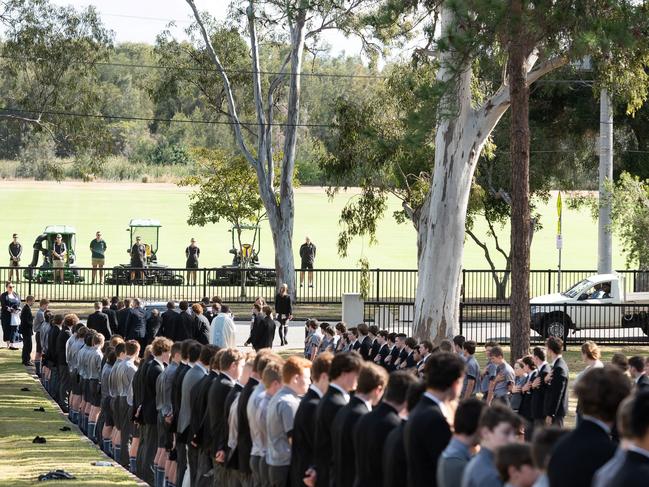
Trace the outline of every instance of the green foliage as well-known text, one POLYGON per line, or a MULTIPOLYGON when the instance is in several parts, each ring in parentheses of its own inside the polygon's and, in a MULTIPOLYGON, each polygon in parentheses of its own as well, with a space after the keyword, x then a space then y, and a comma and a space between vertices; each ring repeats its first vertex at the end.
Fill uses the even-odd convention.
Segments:
POLYGON ((360 271, 359 287, 361 296, 363 300, 367 299, 370 293, 370 285, 369 262, 367 258, 363 257, 358 260, 358 266, 361 272, 360 271))
POLYGON ((188 165, 191 161, 190 155, 184 146, 180 144, 174 144, 163 138, 158 143, 146 157, 147 161, 153 164, 164 165, 188 165))
POLYGON ((17 177, 33 178, 37 180, 61 179, 63 174, 62 166, 55 156, 55 143, 49 135, 44 133, 34 133, 28 140, 21 150, 19 157, 20 162, 16 172, 17 177))
POLYGON ((191 225, 204 226, 209 223, 218 223, 222 218, 237 228, 248 223, 257 223, 264 218, 263 204, 259 195, 257 179, 255 174, 245 159, 241 156, 232 155, 219 150, 201 149, 193 151, 192 155, 197 162, 197 174, 184 178, 178 185, 183 186, 191 186, 199 188, 190 194, 190 215, 187 222, 191 225))

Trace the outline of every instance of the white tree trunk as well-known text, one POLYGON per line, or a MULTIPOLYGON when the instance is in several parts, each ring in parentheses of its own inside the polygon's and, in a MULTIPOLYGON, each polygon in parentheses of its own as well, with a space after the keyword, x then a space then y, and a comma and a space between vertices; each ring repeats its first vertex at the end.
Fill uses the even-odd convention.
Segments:
MULTIPOLYGON (((471 108, 471 60, 459 67, 450 49, 440 55, 440 68, 437 75, 437 82, 448 84, 446 96, 441 100, 436 129, 434 170, 431 190, 418 218, 418 282, 415 303, 415 312, 413 334, 417 337, 438 342, 457 333, 459 321, 459 306, 461 294, 461 272, 463 256, 466 215, 471 184, 478 159, 488 137, 509 106, 509 89, 506 83, 478 109, 471 108)), ((535 50, 527 60, 527 81, 528 85, 548 73, 564 65, 567 61, 562 58, 547 60, 534 71, 530 71, 539 57, 535 50)), ((440 16, 442 35, 447 35, 454 27, 453 12, 443 7, 440 16)))

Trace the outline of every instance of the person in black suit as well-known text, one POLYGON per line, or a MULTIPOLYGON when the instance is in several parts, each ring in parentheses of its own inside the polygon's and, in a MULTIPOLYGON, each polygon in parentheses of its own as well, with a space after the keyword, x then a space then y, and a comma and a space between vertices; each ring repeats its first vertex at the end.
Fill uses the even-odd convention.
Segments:
POLYGON ((369 331, 369 336, 371 340, 370 360, 374 361, 375 357, 377 356, 382 344, 378 339, 379 331, 378 326, 374 325, 370 325, 368 329, 369 331))
POLYGON ((109 327, 112 333, 117 333, 118 327, 117 315, 116 311, 111 308, 110 304, 108 299, 105 298, 101 300, 102 306, 101 311, 108 317, 109 323, 109 327))
MULTIPOLYGON (((545 415, 544 406, 545 394, 547 387, 545 380, 550 371, 550 366, 546 361, 545 351, 540 347, 534 347, 532 351, 532 358, 536 366, 536 370, 532 374, 530 378, 530 404, 531 414, 533 421, 532 429, 537 426, 542 427, 545 423, 545 415)), ((531 430, 529 436, 531 439, 531 430)))
POLYGON ((34 316, 32 312, 32 307, 35 300, 33 296, 27 296, 20 314, 20 321, 19 332, 23 337, 22 360, 22 364, 26 366, 34 366, 33 362, 31 360, 32 346, 33 324, 34 316))
POLYGON ((640 391, 632 400, 629 429, 630 429, 630 435, 633 439, 632 444, 625 454, 624 462, 617 472, 612 480, 608 483, 607 487, 637 487, 646 486, 649 475, 649 416, 646 411, 649 411, 649 391, 640 391))
POLYGON ((261 336, 261 348, 272 348, 275 335, 276 325, 272 315, 272 308, 266 304, 262 309, 264 315, 263 320, 263 324, 261 336))
POLYGON ((146 334, 146 322, 145 311, 141 306, 141 302, 137 297, 133 301, 133 307, 129 310, 126 325, 126 340, 136 340, 140 345, 140 354, 142 355, 146 346, 145 338, 146 334))
MULTIPOLYGON (((384 369, 374 363, 365 363, 361 369, 358 378, 358 385, 354 395, 348 403, 336 415, 331 428, 333 455, 333 469, 332 474, 333 482, 336 487, 353 487, 356 475, 356 452, 354 446, 354 429, 360 418, 369 413, 372 409, 381 399, 383 392, 388 380, 388 374, 384 369)), ((365 452, 357 452, 362 455, 365 452)))
POLYGON ((291 487, 305 487, 303 480, 307 470, 314 465, 315 418, 318 405, 329 386, 329 372, 334 355, 330 352, 323 352, 312 362, 311 375, 312 382, 307 392, 302 399, 295 415, 292 436, 291 461, 289 478, 291 487))
POLYGON ((646 362, 644 358, 640 356, 634 356, 629 359, 629 371, 634 381, 634 389, 637 393, 645 390, 649 390, 649 376, 647 376, 645 370, 646 362))
MULTIPOLYGON (((387 435, 383 449, 381 460, 382 460, 382 468, 381 472, 383 479, 382 487, 402 487, 408 484, 408 471, 406 467, 407 463, 404 440, 404 432, 407 421, 403 419, 400 424, 387 435)), ((426 388, 424 382, 418 380, 409 386, 406 397, 407 409, 408 413, 412 413, 419 402, 426 388)))
POLYGON ((225 458, 225 466, 227 473, 226 477, 230 480, 230 484, 240 484, 239 477, 239 459, 237 446, 231 447, 231 443, 230 432, 235 433, 235 438, 238 438, 238 424, 232 416, 237 414, 233 407, 238 401, 245 385, 249 379, 254 359, 246 359, 240 378, 235 383, 225 400, 224 409, 226 415, 227 425, 225 432, 225 443, 226 447, 225 458), (231 429, 236 423, 236 431, 231 429))
POLYGON ((545 417, 545 424, 553 424, 563 428, 564 419, 568 410, 568 383, 569 373, 567 365, 561 354, 563 349, 563 342, 560 338, 554 337, 549 337, 546 342, 546 346, 548 357, 552 362, 550 373, 546 375, 544 381, 547 387, 545 392, 543 409, 545 417))
POLYGON ((426 390, 421 399, 410 415, 404 430, 404 442, 407 461, 408 485, 412 487, 428 486, 437 487, 436 476, 438 458, 446 447, 451 438, 452 434, 446 415, 450 414, 448 404, 458 398, 462 388, 465 363, 457 354, 442 352, 432 355, 427 361, 424 371, 426 390))
POLYGON ((364 360, 371 360, 372 340, 369 335, 369 328, 367 324, 361 322, 357 328, 359 335, 359 340, 360 345, 358 350, 364 360))
POLYGON ((179 303, 179 310, 180 310, 178 319, 176 323, 174 341, 180 341, 188 339, 194 339, 195 334, 194 332, 195 324, 193 317, 188 313, 189 304, 186 300, 179 303))
POLYGON ((219 350, 212 357, 209 363, 209 373, 199 380, 195 387, 194 398, 191 405, 190 426, 188 437, 191 440, 188 445, 189 455, 195 462, 195 466, 191 473, 191 485, 197 485, 201 479, 203 474, 209 470, 212 464, 209 453, 209 447, 211 443, 211 438, 209 428, 206 424, 208 413, 208 397, 210 389, 213 383, 221 379, 220 366, 220 361, 221 351, 219 350))
POLYGON ((146 370, 146 374, 143 378, 143 390, 141 408, 141 438, 138 450, 138 455, 141 456, 141 464, 144 466, 143 471, 144 475, 143 480, 153 485, 153 473, 149 467, 153 462, 158 445, 157 424, 156 393, 156 382, 159 375, 163 372, 169 361, 172 342, 164 337, 159 337, 152 342, 151 347, 153 358, 146 370))
MULTIPOLYGON (((618 406, 631 392, 630 384, 624 374, 614 366, 608 365, 603 368, 592 368, 585 372, 574 388, 581 407, 582 419, 576 429, 560 440, 555 447, 547 469, 551 487, 590 487, 595 472, 613 457, 617 448, 610 436, 612 427, 615 421, 618 406)), ((556 380, 556 375, 552 380, 556 380)))
POLYGON ((175 334, 176 324, 180 317, 178 313, 175 308, 175 304, 173 301, 169 301, 166 306, 166 310, 161 315, 161 325, 158 331, 158 336, 163 336, 172 340, 175 338, 175 334))
POLYGON ((126 337, 127 327, 126 323, 128 318, 131 306, 131 299, 125 298, 122 303, 123 307, 116 312, 117 316, 118 326, 117 332, 121 337, 126 337))
POLYGON ((389 351, 388 355, 384 358, 384 366, 390 371, 395 370, 395 362, 398 360, 400 351, 396 345, 397 337, 396 333, 393 332, 388 334, 387 343, 389 351))
POLYGON ((207 445, 211 456, 214 460, 214 478, 221 486, 227 482, 227 476, 225 470, 225 465, 227 449, 227 437, 229 412, 225 407, 227 397, 240 377, 245 363, 245 356, 239 349, 229 348, 222 352, 220 358, 220 378, 212 383, 209 393, 207 410, 209 421, 204 427, 208 427, 211 433, 211 444, 207 445))
POLYGON ((389 433, 401 423, 400 415, 406 411, 406 397, 409 386, 417 381, 414 375, 405 371, 397 371, 390 375, 383 401, 368 414, 359 419, 353 431, 353 443, 355 454, 355 472, 354 487, 376 487, 381 485, 382 479, 382 454, 384 444, 389 433))
POLYGON ((68 314, 64 319, 61 330, 57 338, 56 345, 57 369, 59 380, 59 403, 64 412, 69 412, 69 395, 71 387, 71 380, 68 367, 66 350, 69 338, 72 336, 73 330, 78 324, 79 320, 77 316, 73 314, 68 314))
POLYGON ((198 359, 201 351, 200 344, 193 340, 186 340, 181 343, 181 362, 178 366, 176 373, 172 382, 171 393, 172 415, 172 420, 170 426, 170 430, 174 437, 174 448, 169 454, 171 462, 175 464, 172 470, 176 470, 186 464, 186 448, 185 444, 179 441, 178 423, 181 405, 182 395, 182 384, 186 374, 198 359), (179 462, 178 455, 185 455, 179 462), (192 346, 195 344, 199 346, 192 346))
POLYGON ((248 339, 244 342, 244 346, 251 345, 255 351, 257 351, 263 348, 262 343, 263 343, 264 325, 264 316, 261 311, 261 305, 255 303, 253 306, 253 319, 250 332, 248 339))
POLYGON ((386 357, 390 354, 390 348, 387 341, 388 339, 388 332, 384 330, 379 331, 375 342, 378 346, 378 350, 373 359, 375 363, 387 369, 389 368, 385 362, 386 357))
POLYGON ((112 331, 110 327, 109 320, 108 316, 102 312, 102 304, 99 302, 95 302, 94 305, 95 312, 89 315, 87 321, 87 327, 96 331, 104 336, 105 341, 109 341, 112 335, 112 331))
POLYGON ((405 343, 403 350, 406 354, 404 359, 400 362, 400 368, 405 369, 412 369, 416 368, 418 360, 416 356, 418 353, 417 347, 418 345, 416 340, 412 337, 405 338, 404 345, 405 343))
POLYGON ((330 487, 330 477, 333 460, 333 452, 331 428, 334 419, 338 411, 344 407, 349 401, 349 393, 356 389, 359 374, 363 361, 360 354, 352 352, 344 352, 336 355, 332 361, 330 372, 330 385, 318 405, 316 413, 316 422, 314 446, 314 460, 315 468, 308 471, 309 478, 315 476, 317 487, 330 487))

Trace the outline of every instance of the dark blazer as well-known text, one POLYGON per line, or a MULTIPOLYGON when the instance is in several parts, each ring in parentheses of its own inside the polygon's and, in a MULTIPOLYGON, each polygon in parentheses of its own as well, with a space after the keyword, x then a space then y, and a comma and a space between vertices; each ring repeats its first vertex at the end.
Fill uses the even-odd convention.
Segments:
POLYGON ((391 354, 390 353, 389 347, 386 342, 385 344, 381 345, 379 349, 378 354, 381 360, 377 363, 387 369, 389 368, 387 364, 385 362, 386 357, 391 354))
POLYGON ((414 356, 414 352, 410 352, 406 357, 405 361, 406 363, 406 368, 411 369, 409 368, 414 368, 417 366, 417 362, 415 360, 414 356))
POLYGON ((544 415, 552 417, 565 417, 568 410, 568 380, 569 374, 567 365, 563 358, 558 358, 555 363, 552 369, 552 380, 547 386, 544 399, 544 415))
POLYGON ((207 413, 208 401, 208 397, 211 385, 220 378, 220 374, 215 371, 211 371, 206 376, 199 380, 195 387, 195 399, 191 405, 190 429, 189 436, 191 440, 198 448, 206 449, 211 445, 205 441, 210 439, 210 433, 203 423, 203 419, 207 413))
POLYGON ((438 405, 430 398, 423 396, 410 414, 404 430, 404 442, 407 460, 408 482, 409 487, 419 487, 424 486, 437 487, 436 475, 438 458, 449 443, 452 435, 450 428, 438 405))
POLYGON ((103 335, 106 341, 109 341, 112 335, 112 331, 110 327, 109 320, 108 316, 101 311, 96 311, 89 315, 87 321, 87 326, 92 329, 103 335))
POLYGON ((649 377, 645 374, 643 374, 638 380, 635 385, 635 391, 638 392, 649 390, 649 377))
POLYGON ((396 369, 395 364, 398 359, 399 359, 401 351, 395 346, 394 346, 390 352, 388 354, 391 358, 390 362, 387 366, 388 370, 391 371, 396 369))
POLYGON ((370 359, 373 360, 379 352, 381 346, 378 341, 379 340, 375 338, 372 342, 371 346, 370 359))
POLYGON ((383 447, 382 464, 382 469, 383 487, 402 487, 409 484, 408 469, 405 467, 407 463, 404 441, 404 433, 406 421, 402 421, 400 425, 393 429, 387 436, 383 447))
POLYGON ((238 470, 239 465, 237 447, 233 450, 230 450, 228 446, 229 438, 229 415, 230 415, 232 406, 234 402, 240 395, 244 387, 239 382, 235 382, 234 386, 227 395, 224 407, 224 411, 226 423, 225 433, 226 460, 225 464, 227 468, 238 470))
POLYGON ((206 417, 210 422, 204 422, 204 428, 209 428, 211 433, 210 442, 205 445, 212 455, 216 454, 218 451, 227 449, 226 440, 226 432, 228 427, 227 420, 227 413, 225 410, 225 404, 228 394, 236 384, 226 376, 222 374, 219 378, 213 382, 210 388, 208 397, 206 417))
POLYGON ((243 389, 240 396, 237 410, 238 424, 238 439, 237 446, 239 470, 245 473, 252 473, 249 466, 252 443, 249 424, 247 414, 247 405, 252 394, 255 388, 259 383, 257 379, 250 377, 246 385, 243 389))
POLYGON ((157 335, 161 326, 161 318, 158 314, 158 316, 151 315, 146 321, 146 330, 145 339, 147 344, 152 342, 157 335))
POLYGON ((107 316, 108 316, 109 324, 110 329, 112 333, 117 333, 118 327, 117 314, 115 310, 114 310, 109 307, 103 307, 101 311, 103 313, 107 316))
POLYGON ((164 371, 164 367, 155 360, 151 360, 146 370, 146 373, 143 379, 144 387, 143 386, 142 409, 142 420, 143 424, 152 425, 157 425, 156 394, 156 382, 160 374, 164 371))
POLYGON ((180 314, 173 310, 168 310, 161 314, 162 323, 158 333, 159 335, 173 340, 175 337, 175 333, 177 324, 180 319, 180 314))
POLYGON ((181 405, 182 391, 182 383, 185 375, 191 368, 188 364, 180 363, 177 369, 172 382, 171 400, 172 404, 173 418, 171 429, 173 432, 177 432, 177 428, 176 428, 181 405))
POLYGON ((554 448, 548 468, 548 475, 551 487, 590 487, 595 472, 614 456, 616 449, 616 445, 611 439, 608 433, 595 423, 586 419, 582 419, 576 429, 560 439, 554 448))
POLYGON ((263 324, 263 317, 260 315, 255 315, 254 319, 249 336, 245 343, 247 344, 251 344, 254 349, 258 350, 262 348, 262 334, 264 325, 263 324))
POLYGON ((194 337, 194 330, 195 326, 193 317, 189 315, 186 311, 181 311, 179 314, 179 318, 176 324, 174 339, 174 341, 182 341, 194 337))
POLYGON ((303 479, 308 468, 314 465, 315 418, 317 409, 320 402, 320 396, 310 388, 302 399, 295 415, 294 420, 292 438, 292 447, 290 473, 290 483, 291 487, 304 487, 303 479))
POLYGON ((609 483, 607 487, 645 487, 647 484, 647 478, 649 478, 649 458, 639 453, 632 451, 627 451, 625 457, 624 463, 613 480, 609 483))
POLYGON ((331 426, 338 411, 344 407, 347 403, 341 391, 334 387, 330 386, 318 405, 316 413, 316 421, 314 451, 314 461, 317 473, 316 487, 330 487, 330 474, 333 463, 333 454, 331 426))
POLYGON ((353 487, 380 487, 382 482, 382 464, 383 448, 387 437, 393 429, 399 426, 401 420, 396 410, 389 404, 382 402, 368 414, 361 417, 354 428, 353 437, 356 466, 356 473, 353 487))
POLYGON ((338 411, 331 427, 333 454, 333 469, 332 476, 335 487, 353 487, 356 473, 355 468, 356 464, 353 437, 354 428, 361 417, 370 412, 363 400, 356 396, 350 398, 350 402, 338 411))
POLYGON ((531 389, 531 414, 533 419, 537 420, 541 420, 545 419, 544 408, 544 402, 547 386, 544 381, 545 377, 550 370, 550 366, 546 363, 538 370, 537 377, 539 377, 541 381, 540 387, 536 389, 531 389))
POLYGON ((352 351, 359 351, 361 347, 361 343, 360 340, 356 340, 351 347, 352 351))
POLYGON ((369 336, 365 336, 362 340, 359 349, 359 351, 364 360, 370 360, 371 356, 372 344, 372 340, 369 336))
POLYGON ((200 317, 195 316, 193 326, 193 338, 203 345, 207 345, 209 342, 209 335, 210 333, 209 322, 203 315, 203 319, 198 318, 200 317))
POLYGON ((276 326, 275 322, 272 317, 268 316, 263 318, 263 325, 261 337, 261 342, 262 348, 271 348, 274 340, 276 326))
POLYGON ((20 314, 20 321, 19 332, 26 337, 31 336, 33 332, 33 322, 34 316, 31 308, 28 304, 24 304, 20 314))
POLYGON ((61 328, 52 324, 48 336, 48 342, 47 361, 51 367, 55 367, 58 362, 58 356, 56 346, 57 341, 61 328))
POLYGON ((275 312, 283 317, 287 317, 292 314, 292 304, 290 295, 283 295, 277 294, 275 300, 275 312))
POLYGON ((147 362, 141 362, 133 378, 132 386, 133 390, 133 419, 138 423, 143 424, 143 412, 141 407, 144 399, 146 376, 147 378, 147 371, 153 360, 153 356, 151 356, 147 362))
POLYGON ((130 308, 126 323, 126 339, 130 340, 133 339, 144 339, 146 335, 146 321, 144 308, 139 307, 130 308))
POLYGON ((125 338, 127 330, 127 322, 129 314, 130 308, 122 308, 116 312, 118 325, 117 332, 120 335, 125 338))
POLYGON ((67 341, 71 336, 71 332, 70 328, 64 325, 61 329, 57 337, 55 346, 56 350, 56 358, 58 366, 67 366, 66 349, 67 341))

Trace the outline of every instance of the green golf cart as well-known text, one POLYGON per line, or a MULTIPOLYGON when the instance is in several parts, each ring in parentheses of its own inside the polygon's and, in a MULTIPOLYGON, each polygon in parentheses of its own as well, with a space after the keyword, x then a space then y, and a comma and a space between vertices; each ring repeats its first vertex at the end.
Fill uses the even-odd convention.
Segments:
POLYGON ((37 237, 33 245, 33 256, 28 268, 24 270, 24 278, 30 281, 34 281, 40 283, 50 283, 54 282, 54 271, 52 261, 52 252, 57 234, 61 235, 67 249, 63 269, 63 281, 67 283, 79 283, 84 281, 78 269, 74 265, 76 257, 75 251, 76 243, 76 231, 74 227, 67 225, 50 225, 45 227, 43 233, 37 237), (43 257, 43 263, 38 267, 39 257, 41 254, 43 257))
POLYGON ((145 247, 145 260, 143 269, 131 273, 131 263, 115 266, 107 275, 105 280, 106 284, 130 284, 131 282, 139 284, 153 284, 182 285, 184 281, 183 275, 173 273, 167 266, 158 264, 157 257, 161 224, 158 220, 148 219, 132 219, 129 223, 129 247, 126 252, 130 254, 138 236, 145 247))

